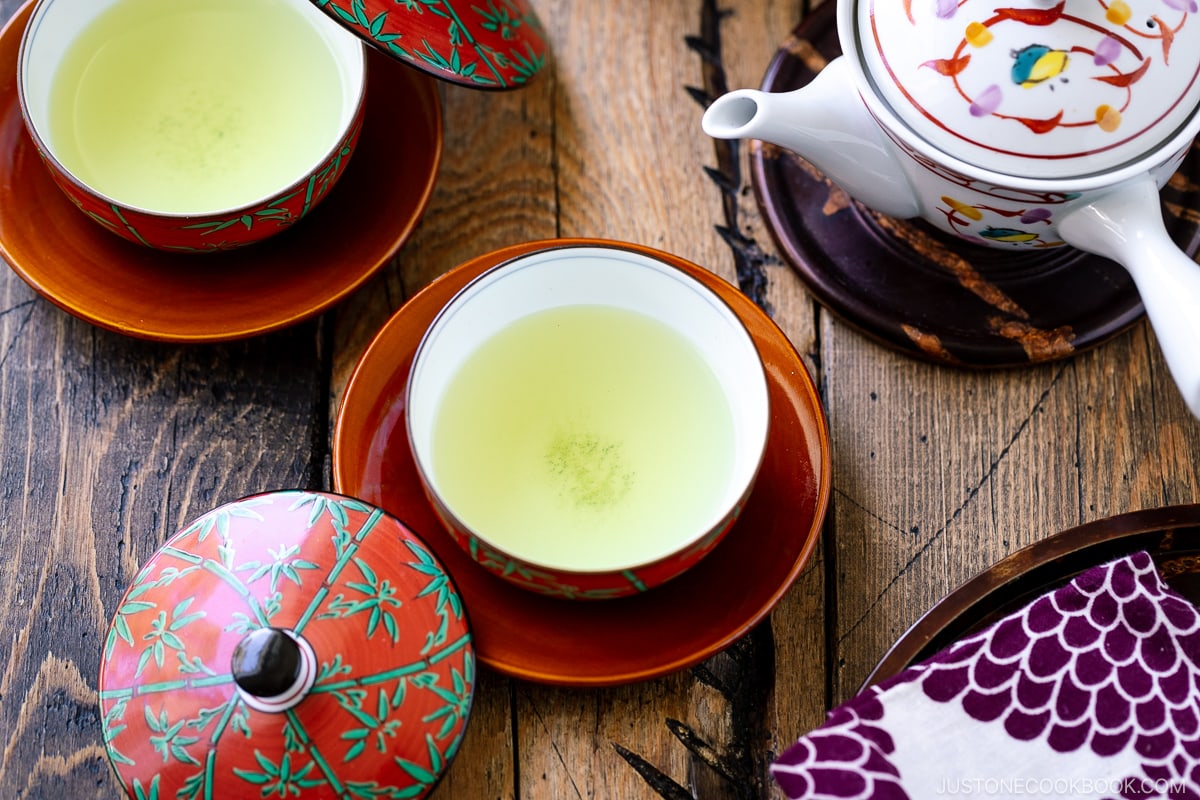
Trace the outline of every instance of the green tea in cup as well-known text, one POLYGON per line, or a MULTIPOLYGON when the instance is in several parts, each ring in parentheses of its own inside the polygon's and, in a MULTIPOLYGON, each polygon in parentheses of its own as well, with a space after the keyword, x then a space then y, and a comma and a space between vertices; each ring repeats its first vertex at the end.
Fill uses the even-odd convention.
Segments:
POLYGON ((366 75, 365 45, 357 36, 335 23, 309 0, 38 0, 23 33, 18 65, 18 92, 23 120, 56 183, 84 213, 116 234, 141 244, 176 251, 210 251, 234 248, 284 230, 319 204, 343 172, 362 128, 366 75))
POLYGON ((337 62, 317 30, 287 0, 202 0, 198 2, 123 0, 95 19, 68 48, 52 84, 48 132, 61 163, 96 190, 130 204, 174 213, 196 213, 238 206, 274 192, 297 177, 299 165, 316 164, 336 140, 343 97, 337 62))
POLYGON ((535 251, 484 272, 451 300, 426 332, 410 372, 405 408, 412 452, 425 489, 450 533, 483 566, 526 589, 568 597, 595 599, 644 591, 683 572, 716 545, 748 496, 765 448, 769 414, 765 373, 754 342, 736 314, 703 282, 643 249, 571 245, 535 251))
POLYGON ((608 570, 653 560, 687 540, 717 512, 733 469, 734 433, 732 410, 715 375, 694 346, 675 330, 645 314, 610 306, 581 304, 542 310, 516 321, 484 343, 464 362, 444 393, 433 431, 432 470, 441 494, 463 521, 512 553, 562 568, 608 570))
POLYGON ((197 213, 239 206, 269 194, 295 180, 307 165, 317 164, 337 138, 344 94, 338 64, 316 27, 287 0, 123 0, 103 12, 83 30, 66 51, 51 84, 48 134, 59 160, 78 178, 102 193, 132 205, 175 213, 197 213))

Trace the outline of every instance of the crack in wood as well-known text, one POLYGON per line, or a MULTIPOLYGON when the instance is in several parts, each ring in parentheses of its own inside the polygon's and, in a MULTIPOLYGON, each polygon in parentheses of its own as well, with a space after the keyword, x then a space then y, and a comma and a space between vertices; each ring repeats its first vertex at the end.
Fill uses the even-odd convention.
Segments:
POLYGON ((908 560, 882 589, 858 618, 838 638, 837 643, 839 647, 855 633, 878 606, 887 594, 949 529, 953 524, 973 502, 1007 457, 1012 448, 1027 430, 1034 416, 1038 413, 1062 378, 1071 363, 1066 361, 1056 372, 1048 385, 1011 435, 1005 445, 975 486, 971 487, 963 501, 939 529, 930 535, 928 539, 908 560))
POLYGON ((36 299, 30 299, 0 312, 0 317, 24 308, 27 313, 19 322, 15 331, 8 344, 3 355, 0 359, 0 368, 4 367, 31 320, 36 299))
POLYGON ((36 298, 30 298, 30 299, 23 301, 4 309, 0 310, 0 318, 19 310, 25 309, 32 305, 36 302, 36 298))

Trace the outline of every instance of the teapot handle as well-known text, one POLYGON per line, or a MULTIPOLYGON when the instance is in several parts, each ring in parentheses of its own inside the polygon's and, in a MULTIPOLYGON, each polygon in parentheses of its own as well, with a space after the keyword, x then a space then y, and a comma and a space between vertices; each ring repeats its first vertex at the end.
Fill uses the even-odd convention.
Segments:
POLYGON ((1163 222, 1157 184, 1149 174, 1124 184, 1067 214, 1057 225, 1062 239, 1076 248, 1112 259, 1124 266, 1134 281, 1168 367, 1191 413, 1200 418, 1200 266, 1179 249, 1169 235, 1163 222))

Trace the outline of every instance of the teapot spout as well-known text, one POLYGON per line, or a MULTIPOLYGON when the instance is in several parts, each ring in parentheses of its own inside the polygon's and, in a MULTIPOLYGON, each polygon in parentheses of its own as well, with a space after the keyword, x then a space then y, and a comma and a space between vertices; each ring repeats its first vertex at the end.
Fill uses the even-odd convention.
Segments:
POLYGON ((761 139, 794 152, 813 164, 857 200, 879 212, 898 218, 917 217, 922 211, 898 156, 860 98, 845 56, 833 60, 805 87, 789 92, 768 93, 749 89, 734 90, 716 99, 703 114, 702 128, 710 137, 723 139, 761 139))

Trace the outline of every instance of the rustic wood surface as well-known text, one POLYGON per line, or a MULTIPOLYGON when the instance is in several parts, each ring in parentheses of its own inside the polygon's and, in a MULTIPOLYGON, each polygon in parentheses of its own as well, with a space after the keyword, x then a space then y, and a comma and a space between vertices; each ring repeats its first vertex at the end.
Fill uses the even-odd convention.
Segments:
MULTIPOLYGON (((436 798, 778 799, 765 771, 770 758, 853 693, 891 643, 938 598, 1012 551, 1065 527, 1131 510, 1199 501, 1200 424, 1184 409, 1145 322, 1095 350, 1040 366, 1000 371, 965 371, 919 362, 884 349, 820 308, 775 251, 749 188, 747 147, 718 146, 698 129, 705 93, 758 84, 773 53, 806 11, 805 3, 770 0, 539 0, 554 55, 546 71, 525 90, 497 95, 444 86, 445 152, 435 197, 415 236, 376 280, 325 316, 278 333, 227 344, 182 346, 134 340, 92 327, 39 298, 9 269, 0 274, 0 798, 113 798, 119 795, 101 744, 96 685, 102 634, 136 568, 180 525, 220 503, 270 488, 329 488, 330 431, 342 389, 364 345, 389 315, 428 281, 474 255, 515 242, 559 236, 591 236, 637 242, 677 253, 737 283, 777 321, 806 359, 827 408, 833 452, 833 497, 820 548, 772 617, 728 651, 691 670, 637 685, 597 690, 547 688, 483 671, 469 733, 436 798)), ((754 575, 737 575, 717 591, 734 592, 754 575)), ((0 0, 4 18, 20 4, 0 0)))

